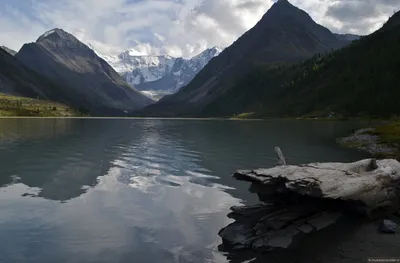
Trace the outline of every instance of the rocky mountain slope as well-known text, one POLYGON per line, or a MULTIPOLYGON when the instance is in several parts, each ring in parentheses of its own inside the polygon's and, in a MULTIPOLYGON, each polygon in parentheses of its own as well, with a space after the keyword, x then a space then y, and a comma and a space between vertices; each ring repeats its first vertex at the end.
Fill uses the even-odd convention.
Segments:
POLYGON ((217 47, 206 50, 191 59, 176 58, 166 55, 150 55, 141 53, 133 49, 128 50, 117 56, 110 56, 98 54, 112 66, 119 74, 123 76, 128 83, 152 98, 158 99, 165 95, 175 93, 182 87, 188 84, 203 67, 213 58, 219 55, 222 50, 217 47))
POLYGON ((6 51, 10 54, 14 56, 17 52, 5 46, 0 46, 0 49, 2 49, 6 51))
POLYGON ((214 59, 185 87, 175 94, 165 97, 155 104, 146 108, 141 114, 153 116, 190 116, 197 115, 209 104, 234 86, 237 81, 250 72, 261 65, 285 62, 295 62, 309 58, 318 53, 324 53, 345 46, 349 42, 341 40, 326 28, 314 22, 308 14, 292 5, 286 0, 279 0, 268 11, 257 24, 214 59))
POLYGON ((344 48, 328 54, 317 56, 301 63, 288 66, 261 67, 240 80, 237 85, 206 107, 200 115, 207 116, 231 116, 246 112, 259 117, 290 117, 297 116, 320 117, 345 117, 349 116, 374 117, 388 117, 399 115, 398 99, 400 95, 400 81, 398 74, 400 67, 400 52, 398 48, 400 36, 400 11, 392 16, 384 26, 373 34, 366 36, 344 48))
POLYGON ((47 78, 28 68, 5 50, 0 49, 0 92, 8 94, 30 97, 35 98, 39 97, 41 99, 48 99, 52 97, 62 100, 63 96, 67 95, 62 92, 59 87, 47 78))
MULTIPOLYGON (((34 43, 25 44, 15 57, 25 65, 55 82, 66 96, 61 97, 63 101, 73 106, 84 109, 92 114, 99 115, 122 115, 131 111, 142 108, 152 103, 153 101, 126 83, 123 78, 102 59, 96 55, 94 51, 81 42, 72 35, 60 29, 55 29, 47 32, 38 38, 38 40, 34 43)), ((59 99, 58 96, 50 99, 59 99)))

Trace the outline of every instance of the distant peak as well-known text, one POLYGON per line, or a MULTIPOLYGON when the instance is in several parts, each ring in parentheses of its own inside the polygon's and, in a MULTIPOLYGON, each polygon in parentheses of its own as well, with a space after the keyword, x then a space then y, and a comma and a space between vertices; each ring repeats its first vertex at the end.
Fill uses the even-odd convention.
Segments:
POLYGON ((211 48, 209 48, 207 49, 200 53, 200 54, 203 53, 218 53, 218 54, 222 52, 223 48, 217 47, 219 46, 215 46, 211 48))
POLYGON ((312 19, 308 13, 292 4, 287 0, 279 0, 272 5, 272 6, 266 13, 260 21, 262 25, 274 23, 275 24, 283 22, 284 24, 287 19, 295 19, 299 21, 297 22, 304 23, 309 23, 312 19))
POLYGON ((282 12, 292 12, 302 10, 300 9, 287 0, 279 0, 273 4, 269 11, 277 12, 281 13, 282 12))
POLYGON ((287 0, 279 0, 273 5, 291 5, 291 3, 287 0))
POLYGON ((219 55, 223 50, 224 49, 217 46, 213 46, 215 47, 211 48, 211 50, 213 54, 214 57, 219 55))
POLYGON ((217 46, 213 46, 215 47, 211 48, 211 50, 214 50, 218 52, 222 52, 223 48, 217 46))
POLYGON ((130 56, 148 56, 148 54, 143 52, 140 52, 136 50, 133 48, 132 48, 127 51, 130 56))
POLYGON ((56 35, 61 38, 63 39, 73 37, 72 35, 63 30, 58 28, 54 28, 46 32, 38 38, 36 42, 40 42, 46 39, 47 39, 52 36, 56 35))
POLYGON ((125 51, 118 56, 123 57, 136 57, 149 56, 149 54, 142 52, 140 52, 133 48, 132 48, 130 49, 129 49, 125 51))

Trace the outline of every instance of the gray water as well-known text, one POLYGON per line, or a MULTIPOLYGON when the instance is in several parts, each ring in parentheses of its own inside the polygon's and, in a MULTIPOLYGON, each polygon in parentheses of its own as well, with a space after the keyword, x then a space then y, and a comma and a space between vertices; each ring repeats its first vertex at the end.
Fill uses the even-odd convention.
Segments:
POLYGON ((361 153, 339 147, 334 138, 346 135, 351 130, 362 125, 354 123, 337 122, 287 121, 217 121, 195 120, 121 119, 0 119, 0 262, 74 262, 227 262, 227 254, 219 251, 218 246, 221 242, 217 232, 232 221, 226 217, 232 205, 257 202, 257 198, 248 192, 248 184, 236 181, 230 176, 236 169, 269 167, 277 163, 273 147, 279 145, 290 164, 322 161, 353 161, 366 156, 361 153))

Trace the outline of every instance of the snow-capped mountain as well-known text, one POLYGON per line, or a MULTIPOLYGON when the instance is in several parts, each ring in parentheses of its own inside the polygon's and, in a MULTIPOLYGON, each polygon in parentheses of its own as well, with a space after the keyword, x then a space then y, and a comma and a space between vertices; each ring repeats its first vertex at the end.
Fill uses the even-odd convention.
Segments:
POLYGON ((172 88, 172 92, 177 92, 181 87, 186 85, 196 76, 198 72, 206 66, 211 59, 219 55, 223 51, 217 47, 213 47, 215 48, 208 49, 204 51, 198 55, 188 60, 181 58, 176 59, 173 67, 171 73, 177 80, 172 88))
MULTIPOLYGON (((105 60, 131 85, 153 99, 159 99, 166 95, 174 93, 190 82, 201 69, 214 57, 219 55, 223 51, 219 48, 216 47, 206 50, 191 59, 176 58, 166 55, 151 55, 139 52, 133 49, 128 50, 116 56, 103 55, 95 52, 105 60)), ((93 46, 87 45, 94 50, 93 46)))
POLYGON ((126 51, 118 56, 119 60, 115 63, 111 63, 115 70, 125 77, 126 81, 130 84, 136 86, 148 82, 159 80, 169 72, 170 72, 174 63, 175 59, 167 55, 158 56, 148 55, 132 55, 132 52, 126 51))

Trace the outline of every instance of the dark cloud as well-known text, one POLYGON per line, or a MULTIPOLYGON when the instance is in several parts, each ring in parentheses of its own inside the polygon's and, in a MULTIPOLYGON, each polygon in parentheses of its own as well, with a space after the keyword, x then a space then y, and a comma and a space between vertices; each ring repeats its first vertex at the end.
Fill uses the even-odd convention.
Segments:
POLYGON ((329 16, 344 22, 349 23, 359 22, 366 19, 370 19, 371 17, 376 16, 378 12, 378 8, 374 5, 369 4, 364 2, 365 3, 353 2, 340 2, 342 3, 335 4, 329 7, 326 13, 326 16, 329 16))
POLYGON ((242 2, 237 4, 236 7, 236 8, 241 9, 245 9, 249 10, 261 8, 259 7, 263 5, 263 1, 253 1, 249 0, 249 1, 242 2))
POLYGON ((363 34, 371 33, 371 29, 377 29, 384 22, 396 11, 400 9, 400 0, 343 0, 341 1, 337 1, 329 5, 325 14, 326 18, 337 22, 341 26, 337 26, 337 30, 363 34))

